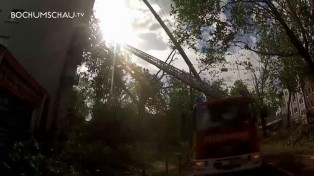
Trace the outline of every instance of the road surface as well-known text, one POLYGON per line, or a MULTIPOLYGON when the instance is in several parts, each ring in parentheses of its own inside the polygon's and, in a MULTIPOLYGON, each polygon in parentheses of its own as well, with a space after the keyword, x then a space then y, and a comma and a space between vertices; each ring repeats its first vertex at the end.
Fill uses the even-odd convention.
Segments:
POLYGON ((313 176, 314 174, 314 156, 312 155, 295 152, 283 152, 285 153, 268 154, 264 156, 264 160, 274 164, 279 168, 281 168, 295 176, 313 176))
MULTIPOLYGON (((228 174, 224 174, 221 176, 238 176, 236 175, 243 176, 299 176, 314 176, 314 153, 295 152, 277 152, 273 153, 269 152, 269 153, 263 155, 263 159, 264 163, 260 170, 256 171, 250 171, 228 174)), ((169 165, 169 172, 168 176, 178 176, 178 168, 174 165, 169 165)), ((182 176, 191 176, 193 175, 190 169, 186 169, 182 171, 182 176)), ((160 162, 159 170, 164 173, 164 167, 165 169, 164 163, 160 162)))
MULTIPOLYGON (((279 168, 274 165, 270 163, 266 163, 262 165, 261 169, 257 170, 249 171, 245 171, 227 174, 221 174, 218 176, 292 176, 290 173, 285 170, 281 168, 279 168)), ((169 172, 168 176, 179 176, 178 170, 176 166, 169 166, 169 172)), ((183 169, 181 176, 193 176, 191 169, 187 168, 185 169, 183 169)), ((162 163, 159 163, 161 167, 162 167, 162 163)), ((163 173, 164 173, 164 171, 160 172, 163 173)))
MULTIPOLYGON (((291 175, 284 170, 279 169, 270 164, 263 164, 262 168, 258 170, 250 171, 245 171, 233 173, 227 174, 222 174, 216 176, 289 176, 291 175)), ((192 172, 190 171, 184 171, 182 174, 182 176, 193 176, 192 172)), ((174 176, 178 176, 178 173, 174 174, 172 175, 174 176)), ((169 176, 173 176, 171 175, 169 174, 169 176)))

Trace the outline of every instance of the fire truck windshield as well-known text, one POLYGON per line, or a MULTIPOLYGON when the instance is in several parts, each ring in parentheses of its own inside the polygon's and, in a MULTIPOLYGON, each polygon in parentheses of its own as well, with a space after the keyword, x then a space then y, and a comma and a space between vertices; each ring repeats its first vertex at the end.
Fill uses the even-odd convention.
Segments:
POLYGON ((221 127, 230 126, 241 126, 238 124, 243 124, 243 122, 252 120, 255 118, 251 104, 248 102, 240 102, 236 103, 225 103, 221 104, 207 105, 196 107, 195 112, 195 124, 196 130, 201 130, 216 129, 221 127))

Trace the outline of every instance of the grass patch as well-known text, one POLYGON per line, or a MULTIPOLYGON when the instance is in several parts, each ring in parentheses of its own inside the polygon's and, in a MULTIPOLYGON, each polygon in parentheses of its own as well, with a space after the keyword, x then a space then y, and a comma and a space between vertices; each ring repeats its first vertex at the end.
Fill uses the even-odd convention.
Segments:
POLYGON ((302 153, 304 152, 309 153, 309 152, 313 153, 314 150, 303 146, 290 146, 278 144, 262 144, 261 149, 262 152, 266 154, 272 154, 289 153, 302 153))
POLYGON ((262 151, 264 151, 267 153, 277 153, 292 152, 297 153, 301 152, 312 153, 314 154, 314 131, 308 129, 310 129, 311 128, 302 127, 304 128, 299 127, 301 128, 296 128, 288 130, 284 129, 275 133, 270 137, 262 141, 262 151))

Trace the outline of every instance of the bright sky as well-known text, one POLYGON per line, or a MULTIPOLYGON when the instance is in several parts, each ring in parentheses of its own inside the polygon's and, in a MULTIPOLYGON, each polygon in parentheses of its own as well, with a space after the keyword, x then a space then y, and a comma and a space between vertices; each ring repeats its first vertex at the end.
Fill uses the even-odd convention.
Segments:
MULTIPOLYGON (((96 17, 100 19, 100 26, 103 32, 104 40, 111 41, 123 44, 127 43, 141 50, 162 60, 165 60, 171 51, 169 45, 169 38, 143 1, 141 0, 96 0, 94 7, 96 17)), ((174 24, 169 15, 171 1, 167 0, 150 0, 149 2, 167 25, 172 30, 170 25, 174 24)), ((225 78, 231 84, 236 80, 240 78, 245 79, 248 75, 240 71, 240 76, 236 70, 229 69, 228 73, 221 73, 219 78, 225 78)), ((139 65, 148 69, 153 73, 157 71, 157 68, 146 62, 134 56, 133 61, 139 65)), ((198 56, 192 51, 185 48, 186 53, 198 71, 198 63, 196 59, 198 56)), ((174 62, 173 65, 180 69, 188 70, 188 68, 181 56, 177 55, 178 60, 174 62)), ((241 56, 241 52, 231 56, 227 56, 231 58, 241 56)))
MULTIPOLYGON (((155 19, 144 3, 140 0, 110 0, 112 1, 104 0, 96 0, 94 8, 95 9, 96 17, 100 19, 100 26, 103 32, 104 38, 107 41, 112 41, 120 43, 127 43, 131 45, 141 45, 143 42, 147 43, 146 39, 156 39, 150 43, 156 43, 158 39, 159 44, 164 41, 167 42, 167 35, 159 33, 161 28, 155 19)), ((152 3, 153 8, 157 11, 161 11, 158 5, 152 3)), ((158 47, 154 48, 154 47, 143 48, 150 50, 159 49, 158 47)))
POLYGON ((133 44, 139 42, 135 32, 132 28, 132 23, 135 19, 139 17, 140 14, 130 8, 127 7, 125 0, 113 0, 109 1, 103 0, 99 0, 101 1, 96 1, 95 7, 96 15, 100 20, 100 26, 102 30, 104 37, 106 41, 122 43, 128 43, 133 44))

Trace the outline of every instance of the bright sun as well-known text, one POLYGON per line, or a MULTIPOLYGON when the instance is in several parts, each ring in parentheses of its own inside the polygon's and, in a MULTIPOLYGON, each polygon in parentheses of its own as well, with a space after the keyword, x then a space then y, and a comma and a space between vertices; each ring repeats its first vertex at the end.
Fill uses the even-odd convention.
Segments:
POLYGON ((103 34, 103 39, 107 42, 112 42, 120 44, 132 43, 136 40, 135 36, 136 36, 132 30, 132 23, 135 18, 135 16, 132 12, 127 6, 126 8, 125 0, 110 0, 112 1, 104 0, 99 0, 95 5, 94 10, 95 8, 95 13, 96 17, 100 20, 100 24, 99 24, 103 34))

